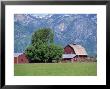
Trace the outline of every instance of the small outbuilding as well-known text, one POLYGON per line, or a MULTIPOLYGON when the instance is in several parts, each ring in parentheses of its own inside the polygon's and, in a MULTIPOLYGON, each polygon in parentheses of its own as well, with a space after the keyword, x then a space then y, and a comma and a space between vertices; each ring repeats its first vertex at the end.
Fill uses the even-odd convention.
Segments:
POLYGON ((25 63, 29 63, 29 61, 25 54, 23 53, 14 53, 14 64, 25 63))
POLYGON ((62 58, 65 60, 76 61, 81 60, 85 60, 86 59, 88 55, 85 49, 85 48, 80 45, 74 44, 71 44, 67 45, 64 49, 64 55, 63 53, 62 58))

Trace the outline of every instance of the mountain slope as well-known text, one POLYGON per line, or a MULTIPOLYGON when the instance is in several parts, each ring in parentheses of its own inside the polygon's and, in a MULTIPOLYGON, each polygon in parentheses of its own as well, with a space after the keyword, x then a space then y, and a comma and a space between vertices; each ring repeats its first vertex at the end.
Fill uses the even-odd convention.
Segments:
POLYGON ((14 52, 23 52, 27 46, 31 43, 31 37, 33 32, 40 28, 47 27, 52 29, 54 33, 54 40, 55 44, 59 44, 63 46, 63 47, 70 43, 74 43, 82 45, 85 47, 89 55, 96 55, 97 53, 97 15, 95 14, 15 14, 14 17, 14 52))

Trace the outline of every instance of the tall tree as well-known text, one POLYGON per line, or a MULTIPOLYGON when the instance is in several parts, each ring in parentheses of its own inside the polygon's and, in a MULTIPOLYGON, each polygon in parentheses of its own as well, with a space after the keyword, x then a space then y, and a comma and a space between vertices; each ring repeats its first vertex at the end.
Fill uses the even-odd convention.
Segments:
POLYGON ((32 44, 36 44, 36 42, 41 42, 46 43, 50 44, 48 43, 53 43, 53 39, 54 35, 51 29, 49 28, 42 28, 37 31, 33 33, 32 38, 32 44))
POLYGON ((25 51, 25 53, 30 60, 30 62, 52 62, 52 60, 56 60, 56 62, 61 59, 63 52, 63 48, 60 46, 56 45, 53 43, 54 35, 51 29, 47 28, 44 28, 40 29, 33 33, 32 38, 32 42, 31 46, 27 47, 25 51))

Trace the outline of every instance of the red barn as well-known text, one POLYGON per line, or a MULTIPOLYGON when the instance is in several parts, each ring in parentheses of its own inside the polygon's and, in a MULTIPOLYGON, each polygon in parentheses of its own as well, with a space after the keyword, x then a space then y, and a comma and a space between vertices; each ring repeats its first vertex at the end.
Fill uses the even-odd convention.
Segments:
POLYGON ((63 59, 66 60, 76 61, 82 59, 82 60, 86 58, 87 58, 87 53, 85 49, 85 48, 80 45, 72 44, 68 44, 70 45, 67 45, 64 49, 63 59))
POLYGON ((14 53, 14 64, 25 63, 29 63, 29 62, 25 54, 23 53, 14 53))

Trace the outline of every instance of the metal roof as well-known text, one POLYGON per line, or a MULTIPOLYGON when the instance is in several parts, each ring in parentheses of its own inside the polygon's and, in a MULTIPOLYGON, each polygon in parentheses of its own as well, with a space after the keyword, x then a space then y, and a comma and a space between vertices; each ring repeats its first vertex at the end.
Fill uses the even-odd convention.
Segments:
POLYGON ((63 53, 62 58, 73 58, 77 55, 73 54, 64 54, 63 53))
POLYGON ((85 49, 85 48, 80 45, 69 44, 69 46, 73 48, 75 52, 76 55, 87 55, 87 53, 85 49))
POLYGON ((18 57, 20 55, 24 53, 14 53, 14 57, 18 57))

